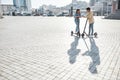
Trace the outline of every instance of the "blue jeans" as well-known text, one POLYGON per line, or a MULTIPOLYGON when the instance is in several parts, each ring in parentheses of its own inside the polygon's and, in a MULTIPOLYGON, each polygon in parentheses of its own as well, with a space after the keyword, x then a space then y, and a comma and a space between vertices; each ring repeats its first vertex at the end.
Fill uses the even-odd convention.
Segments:
POLYGON ((75 19, 76 29, 76 31, 75 29, 76 33, 80 32, 79 28, 80 20, 79 19, 75 19))
POLYGON ((89 35, 93 35, 94 31, 93 27, 94 23, 90 23, 92 24, 89 24, 89 35))

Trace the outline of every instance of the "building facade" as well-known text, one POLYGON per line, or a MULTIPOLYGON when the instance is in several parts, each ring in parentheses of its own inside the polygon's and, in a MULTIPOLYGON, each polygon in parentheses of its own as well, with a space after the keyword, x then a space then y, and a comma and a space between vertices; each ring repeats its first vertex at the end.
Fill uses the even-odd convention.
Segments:
POLYGON ((94 0, 90 0, 90 6, 94 6, 96 1, 94 0))
POLYGON ((27 10, 30 11, 31 9, 31 0, 25 0, 26 2, 27 10))
POLYGON ((2 18, 2 11, 1 4, 1 0, 0 1, 0 18, 2 18))
MULTIPOLYGON (((101 16, 105 15, 109 15, 110 13, 114 13, 116 11, 117 5, 117 0, 94 0, 94 2, 95 3, 90 6, 94 9, 92 10, 95 10, 98 15, 103 15, 101 16)), ((90 0, 92 4, 92 2, 93 0, 90 0)))
POLYGON ((15 8, 16 11, 21 12, 26 11, 28 11, 26 12, 31 11, 31 0, 13 0, 13 4, 15 8))
POLYGON ((1 6, 1 10, 4 16, 5 15, 12 15, 13 10, 14 6, 10 4, 2 4, 1 6))
POLYGON ((120 20, 120 0, 112 0, 112 10, 113 12, 109 15, 104 18, 108 19, 115 19, 120 20))

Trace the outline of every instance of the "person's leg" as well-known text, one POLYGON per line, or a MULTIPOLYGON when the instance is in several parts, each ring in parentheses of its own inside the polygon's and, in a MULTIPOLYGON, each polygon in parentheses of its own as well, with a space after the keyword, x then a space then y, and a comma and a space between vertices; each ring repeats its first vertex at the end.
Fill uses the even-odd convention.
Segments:
POLYGON ((77 20, 75 20, 76 27, 75 32, 77 32, 77 20))
POLYGON ((78 32, 80 32, 79 27, 79 22, 78 20, 77 31, 78 32))
POLYGON ((92 23, 91 26, 91 35, 93 35, 94 31, 93 27, 94 23, 92 23))
POLYGON ((75 22, 76 24, 76 33, 80 32, 79 31, 79 21, 76 20, 75 22))
POLYGON ((93 35, 94 31, 93 26, 94 23, 90 23, 92 24, 89 24, 89 35, 93 35))
POLYGON ((91 24, 89 24, 89 32, 88 34, 90 37, 91 33, 91 24))

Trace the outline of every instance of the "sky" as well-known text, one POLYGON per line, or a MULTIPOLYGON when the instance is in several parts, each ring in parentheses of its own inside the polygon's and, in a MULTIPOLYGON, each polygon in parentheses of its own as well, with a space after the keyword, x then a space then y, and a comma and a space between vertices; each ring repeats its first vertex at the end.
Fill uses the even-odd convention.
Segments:
MULTIPOLYGON (((49 5, 51 4, 54 5, 58 7, 64 6, 72 2, 72 0, 31 0, 32 8, 40 8, 38 7, 44 4, 49 5)), ((2 0, 2 3, 5 4, 13 4, 13 0, 2 0)), ((89 0, 77 0, 80 1, 84 1, 89 2, 89 0)))

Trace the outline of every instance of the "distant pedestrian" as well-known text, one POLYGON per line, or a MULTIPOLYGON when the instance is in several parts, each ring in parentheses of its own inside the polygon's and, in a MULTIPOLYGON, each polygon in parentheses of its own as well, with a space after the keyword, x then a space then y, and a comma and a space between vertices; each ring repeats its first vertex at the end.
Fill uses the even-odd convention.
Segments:
POLYGON ((89 23, 89 31, 88 35, 91 36, 93 36, 94 30, 94 22, 93 11, 92 13, 91 8, 87 7, 89 8, 86 8, 87 13, 86 18, 88 19, 89 23))
POLYGON ((80 27, 79 29, 80 19, 79 19, 81 16, 80 9, 77 9, 75 15, 74 15, 76 27, 75 33, 77 34, 80 33, 80 27))

